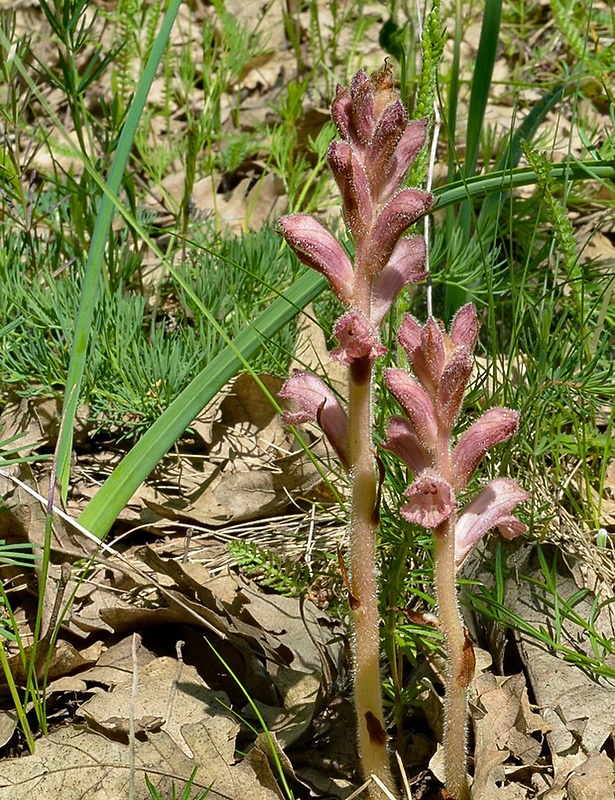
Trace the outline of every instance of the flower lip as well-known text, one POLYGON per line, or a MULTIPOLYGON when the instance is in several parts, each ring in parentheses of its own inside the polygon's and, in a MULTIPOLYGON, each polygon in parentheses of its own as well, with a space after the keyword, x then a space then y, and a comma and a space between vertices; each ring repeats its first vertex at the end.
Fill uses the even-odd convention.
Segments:
POLYGON ((456 509, 457 503, 453 489, 435 470, 428 469, 421 473, 415 482, 404 492, 411 502, 402 508, 402 514, 407 519, 426 528, 436 528, 444 522, 456 509))
POLYGON ((374 360, 387 353, 387 349, 381 344, 377 330, 365 316, 357 311, 351 310, 342 316, 335 325, 334 333, 340 344, 330 354, 342 364, 349 366, 358 359, 367 359, 374 360))

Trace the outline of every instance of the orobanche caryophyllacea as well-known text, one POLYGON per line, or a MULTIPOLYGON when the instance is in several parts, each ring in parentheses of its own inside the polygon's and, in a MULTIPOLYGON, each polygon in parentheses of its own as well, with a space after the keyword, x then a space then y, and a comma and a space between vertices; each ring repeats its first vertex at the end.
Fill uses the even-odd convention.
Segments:
MULTIPOLYGON (((352 261, 343 245, 315 217, 299 214, 280 218, 281 234, 302 262, 324 275, 346 309, 333 330, 339 343, 331 355, 348 368, 348 399, 346 409, 321 378, 307 372, 294 372, 279 394, 297 406, 283 415, 287 423, 317 422, 349 475, 352 488, 349 527, 349 602, 353 623, 354 692, 362 773, 379 778, 370 785, 370 797, 380 800, 388 795, 377 784, 381 782, 395 795, 395 783, 391 774, 381 688, 376 551, 379 487, 373 435, 374 364, 387 353, 379 332, 386 314, 404 286, 425 278, 425 243, 422 236, 403 236, 432 206, 432 196, 418 188, 404 188, 405 175, 427 140, 427 120, 410 121, 394 85, 389 65, 370 77, 360 70, 347 88, 338 87, 330 112, 341 139, 330 144, 328 162, 342 195, 344 219, 355 248, 352 261)), ((407 415, 390 420, 385 447, 401 458, 415 474, 401 515, 412 522, 431 529, 435 539, 437 600, 449 661, 444 748, 448 792, 459 800, 468 797, 465 747, 468 685, 472 674, 472 645, 463 627, 456 601, 455 570, 487 529, 497 527, 510 538, 526 529, 512 514, 514 507, 528 496, 511 480, 496 480, 486 486, 458 515, 456 494, 465 487, 488 448, 512 436, 518 421, 516 411, 491 409, 451 445, 452 427, 459 413, 472 366, 472 354, 478 335, 478 319, 473 305, 460 309, 448 335, 433 317, 423 327, 406 315, 398 335, 415 375, 393 367, 384 371, 386 385, 407 415)))

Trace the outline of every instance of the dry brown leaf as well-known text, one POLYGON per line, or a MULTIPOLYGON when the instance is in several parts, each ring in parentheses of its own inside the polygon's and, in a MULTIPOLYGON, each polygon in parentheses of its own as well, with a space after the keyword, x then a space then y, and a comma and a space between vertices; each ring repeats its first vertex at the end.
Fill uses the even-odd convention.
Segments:
POLYGON ((473 685, 472 719, 475 736, 475 773, 473 787, 473 800, 486 800, 513 797, 525 797, 525 790, 511 787, 506 780, 504 764, 511 755, 515 758, 515 763, 530 766, 539 758, 542 747, 541 741, 530 735, 536 732, 544 733, 548 728, 541 716, 530 710, 524 674, 520 673, 509 677, 498 677, 486 672, 477 677, 473 685))
POLYGON ((182 735, 182 726, 189 720, 208 718, 216 718, 215 724, 236 731, 237 725, 227 718, 223 708, 229 704, 228 697, 222 693, 210 691, 194 667, 168 657, 161 657, 151 661, 138 671, 138 690, 132 706, 132 678, 117 685, 111 691, 98 693, 78 708, 77 715, 85 718, 91 728, 112 738, 127 741, 129 732, 129 709, 133 708, 135 729, 137 734, 160 730, 165 731, 189 758, 193 758, 193 754, 182 735))
POLYGON ((615 796, 614 788, 613 763, 604 752, 589 758, 574 770, 567 782, 567 800, 612 800, 615 796))
MULTIPOLYGON (((600 752, 613 735, 613 708, 615 704, 615 687, 609 680, 598 677, 594 678, 572 663, 568 663, 546 651, 542 645, 527 635, 516 633, 518 644, 536 702, 551 729, 546 735, 555 771, 552 795, 554 799, 572 772, 590 756, 600 752)), ((516 569, 527 578, 517 582, 511 579, 508 584, 506 596, 507 608, 536 628, 554 625, 547 620, 553 612, 542 604, 528 578, 544 579, 532 547, 521 548, 515 559, 516 569)), ((593 653, 586 632, 578 625, 563 619, 561 634, 562 644, 590 657, 593 653)), ((558 577, 558 594, 567 599, 580 589, 560 558, 558 577)), ((615 636, 610 608, 606 606, 593 623, 599 633, 612 640, 615 636)), ((591 594, 575 605, 575 612, 583 619, 590 619, 593 598, 591 594)))
POLYGON ((261 785, 253 769, 247 762, 235 763, 234 742, 237 725, 223 714, 217 713, 181 727, 181 735, 190 751, 194 753, 194 759, 189 758, 164 731, 146 733, 143 741, 136 739, 134 749, 136 775, 134 794, 130 794, 130 763, 128 746, 87 730, 65 727, 38 741, 35 755, 0 762, 0 800, 58 800, 116 800, 133 796, 135 800, 152 800, 144 780, 147 774, 162 797, 171 797, 174 791, 180 795, 193 769, 198 769, 192 791, 203 791, 212 786, 208 799, 213 800, 248 797, 252 800, 278 800, 280 795, 261 785))

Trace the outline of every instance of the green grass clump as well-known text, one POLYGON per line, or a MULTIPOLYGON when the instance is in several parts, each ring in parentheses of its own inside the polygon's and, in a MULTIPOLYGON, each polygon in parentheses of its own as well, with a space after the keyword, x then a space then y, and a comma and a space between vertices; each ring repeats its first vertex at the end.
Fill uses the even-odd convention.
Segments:
MULTIPOLYGON (((141 268, 139 256, 132 256, 132 284, 100 295, 93 316, 92 342, 85 367, 80 403, 89 405, 90 422, 99 430, 133 438, 148 428, 191 381, 225 346, 209 321, 215 318, 231 340, 284 290, 290 286, 297 274, 297 262, 284 256, 276 233, 268 228, 238 237, 222 237, 204 229, 195 235, 189 255, 176 271, 187 290, 175 288, 171 279, 158 284, 148 300, 137 281, 141 268)), ((82 291, 82 263, 76 260, 58 275, 45 269, 25 270, 19 260, 9 256, 0 262, 0 326, 12 323, 0 342, 0 371, 6 385, 13 384, 20 394, 60 396, 67 379, 72 335, 82 291)), ((272 337, 250 365, 255 371, 281 373, 286 370, 294 339, 291 327, 272 337)))

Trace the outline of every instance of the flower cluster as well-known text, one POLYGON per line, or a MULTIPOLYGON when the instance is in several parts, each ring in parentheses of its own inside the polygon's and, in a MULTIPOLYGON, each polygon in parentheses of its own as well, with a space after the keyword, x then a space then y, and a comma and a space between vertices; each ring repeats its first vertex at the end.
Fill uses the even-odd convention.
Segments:
MULTIPOLYGON (((402 508, 403 517, 431 530, 438 536, 439 528, 457 512, 457 494, 466 487, 478 464, 489 448, 508 439, 517 429, 518 413, 506 408, 494 408, 488 411, 461 435, 455 447, 451 447, 451 432, 459 412, 472 368, 472 355, 478 336, 478 322, 474 305, 468 304, 457 312, 448 335, 433 317, 423 326, 406 314, 397 338, 410 359, 414 376, 402 369, 385 370, 385 382, 407 416, 394 417, 389 423, 384 447, 394 453, 410 467, 416 478, 406 492, 409 503, 402 508)), ((484 534, 495 526, 506 538, 512 538, 526 531, 526 526, 512 514, 514 508, 529 497, 513 480, 496 479, 483 488, 458 516, 455 528, 455 559, 457 568, 484 534)))
POLYGON ((279 222, 283 236, 302 262, 324 275, 329 281, 336 295, 349 310, 338 322, 335 333, 341 345, 333 353, 344 365, 363 357, 374 359, 385 352, 379 341, 378 329, 389 308, 404 286, 424 278, 425 246, 422 236, 402 237, 403 233, 431 208, 432 196, 418 189, 402 189, 405 175, 426 141, 426 120, 408 122, 407 113, 394 91, 390 67, 368 78, 364 71, 357 72, 348 88, 339 87, 331 109, 332 118, 342 139, 331 143, 327 159, 342 194, 344 219, 355 244, 354 266, 344 248, 326 228, 311 216, 299 214, 282 217, 279 222))
MULTIPOLYGON (((280 232, 301 261, 326 277, 337 297, 348 309, 337 322, 334 332, 339 344, 332 352, 333 357, 349 367, 358 362, 366 363, 369 371, 375 360, 386 352, 380 340, 379 328, 392 303, 407 284, 421 280, 425 275, 425 245, 422 236, 403 237, 404 232, 431 208, 432 196, 418 189, 402 189, 405 175, 426 141, 426 120, 409 121, 403 105, 394 90, 390 67, 385 68, 369 78, 362 70, 355 75, 348 88, 339 87, 331 109, 332 118, 342 139, 330 144, 328 161, 341 192, 345 222, 354 242, 354 264, 340 242, 319 222, 310 215, 296 214, 279 219, 280 232)), ((333 395, 319 379, 299 371, 284 386, 280 397, 297 401, 300 411, 285 415, 288 422, 316 421, 322 428, 347 468, 347 428, 342 423, 345 413, 333 395)))

